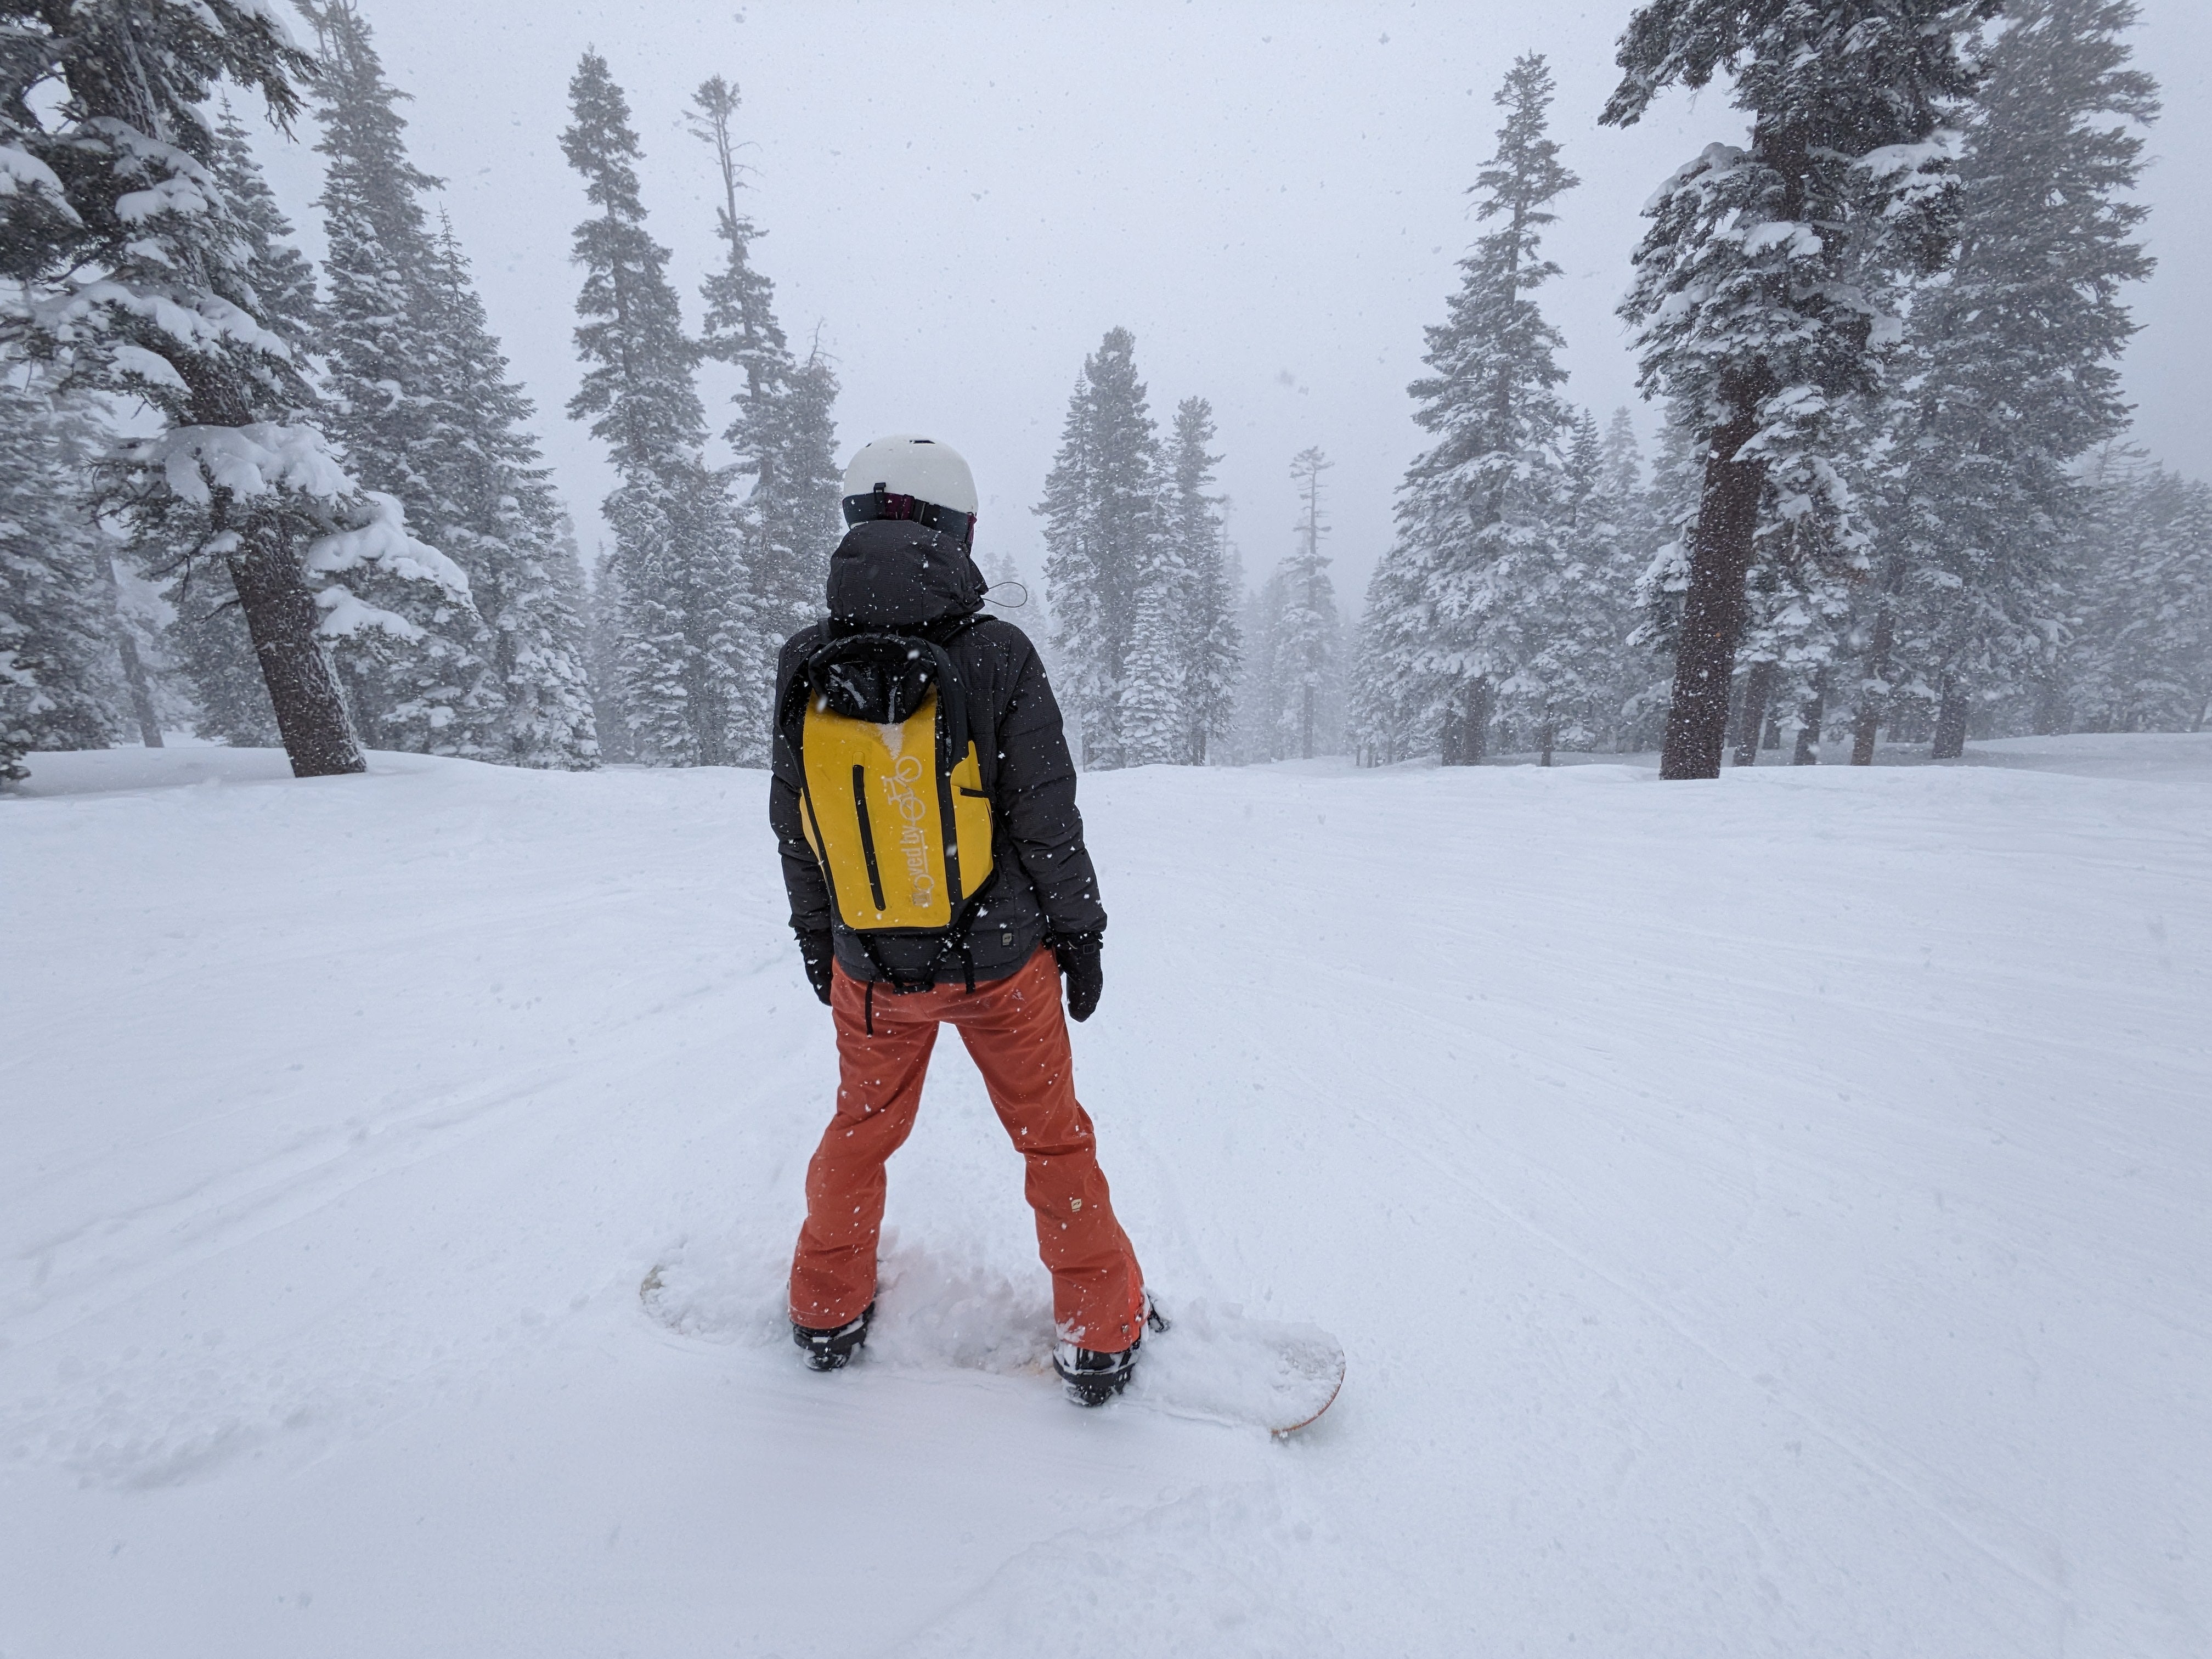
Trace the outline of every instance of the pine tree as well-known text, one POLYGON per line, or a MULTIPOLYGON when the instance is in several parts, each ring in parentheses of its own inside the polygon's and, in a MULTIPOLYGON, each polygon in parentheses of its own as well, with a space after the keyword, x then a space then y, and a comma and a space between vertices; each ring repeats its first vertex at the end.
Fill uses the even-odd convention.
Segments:
POLYGON ((1134 611, 1116 721, 1121 743, 1121 763, 1128 766, 1180 763, 1187 757, 1188 738, 1183 684, 1188 652, 1182 622, 1189 581, 1176 543, 1164 532, 1152 539, 1147 565, 1138 578, 1133 599, 1134 611))
POLYGON ((246 125, 225 97, 221 102, 212 169, 226 196, 247 246, 246 270, 259 305, 258 316, 299 355, 319 349, 321 320, 313 264, 294 244, 295 229, 262 174, 246 125))
POLYGON ((1655 658, 1638 637, 1643 615, 1637 597, 1643 577, 1662 540, 1650 491, 1646 487, 1641 447, 1628 410, 1618 409, 1607 424, 1601 452, 1597 485, 1576 524, 1577 553, 1606 573, 1596 579, 1613 608, 1613 653, 1591 714, 1601 748, 1615 754, 1638 749, 1644 744, 1638 714, 1645 702, 1662 708, 1666 691, 1658 677, 1655 658))
POLYGON ((1291 698, 1280 655, 1283 617, 1287 605, 1287 583, 1279 567, 1261 585, 1246 593, 1241 612, 1241 629, 1249 646, 1237 706, 1237 758, 1241 764, 1279 761, 1291 752, 1288 744, 1297 724, 1285 717, 1291 698))
MULTIPOLYGON (((408 516, 473 579, 482 575, 482 559, 465 553, 447 472, 475 435, 455 405, 456 384, 468 376, 460 356, 477 343, 464 336, 469 320, 457 305, 451 251, 441 252, 422 198, 441 183, 409 161, 398 104, 408 96, 386 81, 369 28, 350 0, 314 0, 308 11, 322 43, 317 108, 327 168, 320 204, 329 243, 324 267, 329 286, 318 335, 326 357, 331 431, 343 442, 362 482, 399 500, 408 516)), ((374 600, 412 624, 404 637, 387 629, 358 635, 338 656, 356 724, 374 746, 493 760, 510 758, 500 727, 503 707, 492 635, 474 598, 387 580, 374 600)))
MULTIPOLYGON (((1385 555, 1370 575, 1358 632, 1349 713, 1352 744, 1364 763, 1376 765, 1397 763, 1430 747, 1441 747, 1440 710, 1450 694, 1439 678, 1421 673, 1414 667, 1434 625, 1434 613, 1412 560, 1385 555)), ((1257 647, 1261 636, 1249 634, 1257 647)))
POLYGON ((575 340, 586 372, 568 410, 572 417, 596 416, 591 431, 607 445, 622 483, 606 500, 621 606, 618 672, 631 748, 638 759, 657 764, 730 764, 762 751, 768 690, 758 668, 758 623, 748 601, 736 527, 724 480, 703 459, 706 419, 692 378, 694 348, 684 336, 676 294, 665 272, 669 252, 650 239, 635 168, 641 152, 625 98, 600 54, 586 51, 569 86, 574 120, 561 138, 565 155, 586 180, 587 198, 598 211, 576 228, 574 259, 585 269, 575 340))
POLYGON ((21 757, 29 750, 106 748, 117 738, 116 690, 106 663, 112 622, 103 567, 108 556, 89 511, 88 466, 100 444, 94 421, 80 403, 57 403, 40 390, 22 387, 0 378, 0 783, 27 776, 21 757))
POLYGON ((143 588, 134 580, 132 592, 126 592, 112 549, 102 546, 96 556, 97 578, 107 600, 106 616, 131 715, 138 726, 142 745, 150 749, 165 747, 161 715, 156 706, 150 663, 158 658, 158 618, 145 614, 143 588))
MULTIPOLYGON (((131 562, 163 588, 173 613, 165 643, 192 696, 192 730, 201 738, 236 746, 279 747, 280 736, 236 588, 222 561, 190 559, 189 549, 143 542, 131 550, 131 562)), ((245 248, 244 276, 260 302, 259 317, 299 360, 316 349, 318 306, 313 264, 293 245, 294 228, 261 174, 246 126, 226 99, 222 101, 212 170, 233 210, 245 248)))
MULTIPOLYGON (((585 592, 586 660, 596 727, 600 735, 604 758, 613 763, 632 763, 637 758, 629 743, 630 725, 623 694, 621 629, 625 608, 614 561, 602 551, 588 574, 585 592)), ((564 521, 562 533, 573 556, 574 532, 564 521)))
POLYGON ((583 577, 563 514, 526 422, 535 411, 530 400, 513 381, 451 228, 441 224, 429 268, 429 315, 443 342, 433 394, 442 441, 426 468, 441 542, 469 574, 477 611, 488 626, 491 684, 483 758, 532 768, 586 770, 599 764, 597 729, 584 658, 583 577))
POLYGON ((1565 521, 1560 529, 1559 561, 1536 573, 1547 579, 1520 600, 1531 612, 1524 662, 1503 690, 1508 708, 1519 705, 1532 721, 1542 764, 1550 765, 1554 747, 1584 749, 1614 741, 1626 696, 1622 680, 1627 663, 1634 576, 1613 476, 1625 463, 1633 490, 1633 433, 1617 422, 1613 448, 1601 434, 1593 414, 1577 414, 1561 479, 1565 521), (1625 462, 1616 447, 1624 436, 1629 447, 1625 462))
POLYGON ((1870 641, 1854 733, 1854 763, 1869 763, 1892 684, 1916 685, 1936 704, 1934 750, 1939 759, 1960 754, 1974 697, 2001 695, 2034 676, 2068 614, 2064 566, 2088 503, 2073 463, 2124 429, 2127 416, 2114 364, 2134 329, 2120 291, 2153 267, 2136 234, 2148 210, 2128 198, 2141 174, 2142 140, 2124 123, 2148 124, 2159 108, 2151 77, 2126 68, 2136 8, 2128 0, 2014 0, 1992 50, 1959 167, 1963 214, 1960 252, 1950 274, 1916 296, 1908 338, 1913 392, 1897 409, 1899 440, 1883 558, 1865 627, 1870 641))
POLYGON ((1326 572, 1330 561, 1319 549, 1328 527, 1322 517, 1321 474, 1334 465, 1318 447, 1309 447, 1292 459, 1291 474, 1304 497, 1298 550, 1281 565, 1282 608, 1274 623, 1273 665, 1282 694, 1281 719, 1285 743, 1301 759, 1335 751, 1340 738, 1340 624, 1332 583, 1326 572))
POLYGON ((1206 764, 1211 746, 1228 738, 1233 727, 1236 690, 1242 670, 1243 644, 1216 497, 1209 493, 1220 457, 1207 453, 1216 435, 1210 402, 1194 396, 1178 404, 1169 464, 1174 495, 1168 507, 1168 537, 1184 580, 1179 613, 1182 759, 1192 764, 1206 764))
POLYGON ((1061 701, 1079 722, 1082 762, 1088 768, 1127 765, 1121 726, 1125 687, 1136 629, 1139 595, 1160 567, 1161 460, 1158 434, 1133 361, 1134 337, 1124 328, 1108 331, 1098 351, 1088 357, 1071 401, 1059 449, 1037 511, 1045 521, 1045 573, 1054 622, 1053 642, 1064 666, 1061 701))
POLYGON ((1436 441, 1408 470, 1398 492, 1396 540, 1370 586, 1369 648, 1358 678, 1388 688, 1362 694, 1365 719, 1435 735, 1448 764, 1480 760, 1500 685, 1524 670, 1531 647, 1527 635, 1561 558, 1560 447, 1570 416, 1556 390, 1566 376, 1554 357, 1564 340, 1543 316, 1532 292, 1560 272, 1540 252, 1541 228, 1556 219, 1550 204, 1579 181, 1560 163, 1547 124, 1554 84, 1540 54, 1519 58, 1493 99, 1507 112, 1493 158, 1477 175, 1478 218, 1503 221, 1461 261, 1462 285, 1448 304, 1446 321, 1426 331, 1428 375, 1411 385, 1418 422, 1436 441))
POLYGON ((2090 485, 2091 501, 2075 585, 2081 619, 2066 647, 2064 701, 2073 719, 2042 720, 2045 728, 2120 731, 2202 731, 2212 712, 2212 487, 2156 468, 2106 465, 2090 485))
POLYGON ((1859 559, 1867 533, 1834 463, 1830 419, 1836 407, 1871 390, 1879 347, 1897 327, 1883 309, 1896 272, 1936 269, 1947 256, 1956 207, 1942 131, 1972 83, 1962 47, 1998 0, 1655 0, 1636 11, 1618 53, 1624 77, 1601 118, 1609 125, 1632 125, 1670 84, 1700 88, 1726 72, 1753 124, 1748 147, 1713 144, 1668 181, 1646 211, 1654 222, 1636 254, 1637 278, 1621 312, 1638 330, 1644 391, 1667 398, 1700 432, 1705 481, 1687 571, 1662 775, 1669 779, 1717 776, 1725 738, 1731 678, 1747 612, 1747 577, 1761 557, 1859 559))
POLYGON ((828 559, 844 532, 842 502, 842 469, 838 460, 835 409, 841 386, 837 376, 817 337, 793 371, 781 410, 781 452, 787 528, 780 532, 793 553, 773 592, 789 593, 783 619, 798 628, 817 619, 823 607, 828 559))
POLYGON ((0 116, 12 190, 0 199, 0 277, 20 285, 21 300, 0 315, 0 350, 66 358, 70 387, 142 398, 161 429, 118 447, 115 504, 131 514, 141 538, 228 565, 295 771, 302 776, 353 772, 363 767, 325 645, 366 628, 407 628, 352 590, 364 574, 398 573, 459 589, 459 572, 440 554, 410 538, 394 505, 362 494, 328 447, 293 348, 260 318, 265 305, 248 275, 249 237, 214 170, 218 143, 203 112, 218 79, 260 93, 280 125, 298 112, 297 82, 312 67, 266 6, 230 0, 149 9, 125 0, 0 0, 0 32, 38 47, 0 55, 0 116), (52 82, 63 90, 50 122, 25 118, 33 88, 52 82))
POLYGON ((243 611, 227 570, 220 563, 204 562, 185 571, 167 593, 176 615, 169 641, 194 705, 192 729, 202 738, 237 747, 274 747, 282 743, 268 693, 258 667, 243 611))
POLYGON ((750 485, 742 508, 749 586, 760 618, 759 672, 769 678, 783 640, 819 617, 830 555, 841 531, 839 477, 833 454, 836 379, 817 346, 804 366, 796 363, 774 311, 774 283, 752 263, 751 246, 763 233, 738 207, 744 174, 731 125, 741 100, 736 87, 718 76, 703 82, 694 97, 693 130, 714 152, 723 199, 717 210, 717 232, 727 250, 724 268, 707 276, 701 289, 706 306, 701 353, 738 368, 744 378, 725 436, 735 455, 735 473, 750 485))

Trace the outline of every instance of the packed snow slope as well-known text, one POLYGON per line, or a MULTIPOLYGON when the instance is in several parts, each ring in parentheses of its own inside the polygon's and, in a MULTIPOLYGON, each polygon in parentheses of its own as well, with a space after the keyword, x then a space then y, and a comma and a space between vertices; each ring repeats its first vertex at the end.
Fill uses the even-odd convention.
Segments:
POLYGON ((8 1659, 1027 1655, 2165 1656, 2212 1649, 2212 737, 1984 745, 1975 767, 1739 770, 1711 785, 1662 784, 1634 768, 1140 772, 1085 777, 1082 791, 1111 915, 1103 1006, 1074 1040, 1116 1200, 1162 1301, 1323 1324, 1349 1351, 1350 1380, 1331 1414, 1289 1443, 1123 1404, 1085 1414, 1025 1370, 1048 1316, 1016 1159, 949 1037, 915 1137, 894 1164, 879 1339, 848 1373, 806 1374, 778 1323, 805 1160, 830 1111, 832 1037, 791 948, 757 772, 535 774, 382 756, 367 777, 293 782, 274 755, 202 750, 46 757, 1 810, 0 1650, 8 1659), (659 1265, 669 1322, 648 1317, 637 1287, 659 1265))

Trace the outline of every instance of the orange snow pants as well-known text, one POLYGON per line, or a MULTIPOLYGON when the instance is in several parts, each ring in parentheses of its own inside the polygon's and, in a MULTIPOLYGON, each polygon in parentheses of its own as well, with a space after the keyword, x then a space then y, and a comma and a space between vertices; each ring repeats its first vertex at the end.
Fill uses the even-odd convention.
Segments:
POLYGON ((1034 1212, 1041 1258, 1053 1277, 1055 1320, 1061 1337, 1097 1352, 1121 1352, 1136 1341, 1144 1317, 1143 1274, 1111 1206, 1108 1184, 1095 1158, 1093 1125, 1077 1099, 1057 963, 1042 947, 1014 975, 968 990, 957 983, 901 994, 836 971, 831 993, 841 1072, 836 1113, 807 1170, 807 1218, 799 1237, 790 1285, 791 1318, 809 1328, 833 1328, 856 1318, 876 1296, 878 1245, 886 1194, 885 1164, 911 1133, 939 1022, 954 1024, 982 1077, 996 1113, 1026 1163, 1025 1195, 1034 1212))

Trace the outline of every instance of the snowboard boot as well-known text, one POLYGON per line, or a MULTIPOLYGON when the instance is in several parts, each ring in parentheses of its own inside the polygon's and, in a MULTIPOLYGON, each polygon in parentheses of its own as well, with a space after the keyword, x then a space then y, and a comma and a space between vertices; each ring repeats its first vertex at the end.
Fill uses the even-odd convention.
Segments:
POLYGON ((822 1329, 805 1328, 793 1321, 792 1329, 793 1342, 805 1352, 809 1367, 816 1371, 825 1372, 843 1368, 866 1341, 873 1313, 872 1301, 855 1320, 839 1327, 822 1329))
MULTIPOLYGON (((1133 1376, 1142 1340, 1142 1328, 1127 1350, 1110 1352, 1090 1350, 1062 1340, 1054 1345, 1054 1364, 1071 1402, 1087 1407, 1099 1407, 1122 1392, 1133 1376)), ((1164 1333, 1169 1327, 1147 1296, 1144 1328, 1164 1333)))

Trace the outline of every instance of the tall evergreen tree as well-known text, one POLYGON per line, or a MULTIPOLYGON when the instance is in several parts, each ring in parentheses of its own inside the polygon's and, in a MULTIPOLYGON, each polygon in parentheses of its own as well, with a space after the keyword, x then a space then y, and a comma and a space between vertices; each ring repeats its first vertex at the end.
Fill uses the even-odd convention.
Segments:
POLYGON ((1181 549, 1164 526, 1147 550, 1150 556, 1134 586, 1130 638, 1116 722, 1121 738, 1121 763, 1130 766, 1183 762, 1188 740, 1183 685, 1188 653, 1182 620, 1190 576, 1181 558, 1181 549))
POLYGON ((1233 726, 1236 690, 1242 671, 1243 646, 1216 496, 1210 493, 1219 457, 1208 453, 1216 434, 1210 402, 1194 396, 1178 404, 1168 462, 1174 495, 1168 505, 1167 534, 1184 580, 1178 611, 1182 756, 1188 764, 1206 764, 1211 746, 1227 738, 1233 726))
MULTIPOLYGON (((637 758, 630 744, 630 724, 623 698, 622 665, 622 625, 625 608, 615 562, 603 551, 588 573, 585 592, 586 658, 596 727, 600 735, 604 758, 617 763, 631 763, 637 758)), ((573 532, 563 523, 563 534, 573 554, 573 532)))
POLYGON ((1363 696, 1362 708, 1433 732, 1449 763, 1480 760, 1500 684, 1523 669, 1529 645, 1523 633, 1562 556, 1561 446, 1570 416, 1556 390, 1566 375, 1555 359, 1563 338, 1544 318, 1533 293, 1560 271, 1540 251, 1541 229, 1556 219, 1550 204, 1579 181, 1561 164, 1547 123, 1554 85, 1541 56, 1519 58, 1493 100, 1507 112, 1494 155, 1473 185, 1480 220, 1499 222, 1459 264, 1462 278, 1443 324, 1426 330, 1428 375, 1411 385, 1418 422, 1436 441, 1409 468, 1398 492, 1396 540, 1370 586, 1370 605, 1405 608, 1375 611, 1363 635, 1376 655, 1364 660, 1358 677, 1390 688, 1363 696))
POLYGON ((118 735, 115 688, 106 661, 112 622, 103 567, 108 555, 89 512, 88 465, 102 444, 91 415, 77 403, 58 403, 44 393, 0 377, 0 783, 23 778, 22 754, 35 749, 106 748, 118 735))
POLYGON ((595 417, 591 431, 607 445, 622 482, 605 506, 616 540, 613 559, 622 607, 618 672, 631 744, 638 759, 658 764, 731 764, 763 749, 767 695, 755 646, 760 627, 745 593, 744 572, 726 483, 702 455, 707 422, 692 377, 694 349, 684 335, 676 294, 665 272, 669 252, 650 238, 635 167, 641 153, 625 99, 601 55, 587 50, 569 86, 574 118, 561 141, 597 212, 577 226, 573 258, 584 269, 575 341, 586 370, 568 410, 574 418, 595 417))
POLYGON ((2153 265, 2136 235, 2148 209, 2129 198, 2141 173, 2142 140, 2129 125, 2154 120, 2159 106, 2152 78, 2126 67, 2136 9, 2130 0, 2011 0, 1966 127, 1960 173, 1962 215, 1960 254, 1947 277, 1927 285, 1914 301, 1908 337, 1911 392, 1898 407, 1899 448, 1882 561, 1865 626, 1869 642, 1854 734, 1854 763, 1869 763, 1892 684, 1917 685, 1936 703, 1934 749, 1939 758, 1960 753, 1975 695, 1998 695, 2032 678, 2065 626, 2064 563, 2088 504, 2074 462, 2123 430, 2127 417, 2115 362, 2135 329, 2123 299, 2124 287, 2148 276, 2153 265))
POLYGON ((1281 760, 1292 751, 1289 745, 1297 724, 1285 716, 1293 700, 1280 656, 1283 617, 1287 604, 1287 583, 1279 566, 1260 586, 1246 593, 1241 610, 1241 629, 1248 645, 1236 712, 1237 761, 1244 765, 1281 760))
POLYGON ((534 437, 526 428, 534 405, 507 374, 507 366, 449 226, 441 225, 430 267, 430 318, 444 342, 434 392, 443 441, 427 470, 441 542, 470 574, 477 610, 488 626, 492 693, 482 748, 486 759, 541 769, 586 769, 599 763, 597 728, 584 656, 583 578, 570 533, 534 437))
MULTIPOLYGON (((193 701, 192 726, 197 736, 236 746, 273 747, 281 740, 246 619, 227 566, 221 561, 190 559, 189 550, 147 542, 132 550, 132 559, 152 580, 163 584, 172 615, 166 642, 193 701)), ((221 106, 212 170, 234 211, 244 246, 246 281, 261 301, 260 317, 301 361, 316 349, 318 307, 313 266, 293 243, 294 229, 262 174, 245 124, 226 98, 221 106)))
POLYGON ((1332 582, 1326 571, 1331 561, 1319 550, 1328 527, 1322 515, 1321 475, 1334 465, 1318 447, 1309 447, 1292 459, 1291 473, 1304 499, 1297 551, 1282 564, 1282 609, 1275 620, 1274 667, 1281 695, 1285 743, 1302 759, 1334 750, 1340 734, 1340 623, 1332 582))
POLYGON ((1125 684, 1136 632, 1139 595, 1158 570, 1162 540, 1161 459, 1158 434, 1133 360, 1133 335, 1115 327, 1084 364, 1038 512, 1045 521, 1045 573, 1054 622, 1053 643, 1063 666, 1062 700, 1080 722, 1083 764, 1109 769, 1127 763, 1121 726, 1125 684))
POLYGON ((1947 256, 1956 210, 1942 131, 1972 83, 1964 44, 1999 0, 1654 0, 1636 11, 1618 52, 1624 77, 1601 118, 1608 125, 1633 125, 1664 88, 1679 82, 1696 89, 1728 73, 1753 125, 1747 148, 1713 143, 1665 184, 1646 211, 1654 222, 1636 254, 1637 278, 1621 312, 1638 330, 1644 391, 1668 398, 1700 435, 1705 475, 1697 531, 1690 547, 1662 776, 1715 777, 1724 746, 1732 674, 1747 612, 1747 579, 1759 558, 1859 557, 1866 532, 1834 464, 1830 420, 1834 408, 1870 389, 1877 348, 1897 327, 1883 309, 1896 271, 1935 270, 1947 256))
MULTIPOLYGON (((318 336, 325 356, 331 427, 365 483, 399 500, 410 520, 477 579, 483 562, 463 554, 448 471, 473 436, 456 401, 457 383, 469 375, 461 358, 477 343, 462 336, 468 319, 454 302, 453 261, 438 246, 422 198, 441 182, 410 164, 398 105, 408 96, 386 81, 369 27, 351 0, 313 0, 308 9, 321 44, 317 109, 327 168, 319 200, 329 243, 325 264, 328 291, 318 336)), ((503 708, 493 636, 474 598, 388 583, 375 601, 413 624, 404 636, 387 629, 360 634, 339 656, 357 726, 374 746, 486 759, 508 759, 499 728, 503 708)))
POLYGON ((1580 749, 1615 744, 1628 696, 1636 560, 1632 519, 1638 485, 1634 434, 1624 419, 1617 420, 1610 437, 1601 435, 1594 416, 1585 410, 1577 416, 1562 480, 1566 519, 1560 535, 1560 556, 1547 573, 1551 580, 1522 600, 1533 610, 1524 662, 1505 689, 1509 707, 1517 703, 1532 723, 1543 763, 1549 765, 1554 747, 1580 749))
POLYGON ((796 362, 774 310, 774 283, 752 261, 752 246, 763 233, 739 208, 744 172, 731 125, 741 101, 737 87, 718 76, 703 82, 694 96, 693 129, 714 150, 723 198, 717 209, 717 231, 726 250, 725 264, 702 283, 706 307, 701 349, 704 356, 732 365, 744 375, 725 435, 733 453, 735 473, 749 486, 741 507, 749 584, 759 619, 759 673, 769 679, 783 639, 819 617, 829 557, 841 529, 832 414, 836 382, 817 345, 804 365, 796 362))
POLYGON ((2064 655, 2066 718, 2040 721, 2046 730, 2203 731, 2212 711, 2212 487, 2159 468, 2102 468, 2094 484, 2075 589, 2078 619, 2064 655))
POLYGON ((805 358, 795 366, 781 409, 781 477, 785 502, 782 535, 792 553, 772 592, 789 594, 784 616, 797 618, 794 627, 811 621, 821 612, 829 555, 841 539, 845 527, 841 506, 842 469, 838 459, 835 408, 841 385, 831 360, 822 348, 817 334, 805 358))
POLYGON ((0 32, 16 44, 0 57, 0 139, 13 189, 0 199, 0 277, 21 286, 0 319, 0 349, 66 358, 73 386, 142 398, 161 429, 125 443, 118 457, 118 502, 133 514, 140 536, 228 566, 295 771, 304 776, 362 769, 325 642, 368 627, 406 628, 352 590, 366 575, 403 573, 454 591, 462 585, 450 561, 409 537, 396 507, 363 494, 328 447, 293 348, 260 318, 265 304, 248 277, 249 240, 213 168, 218 143, 204 112, 218 79, 260 93, 280 125, 299 110, 296 83, 312 67, 267 6, 235 0, 149 8, 129 0, 0 0, 0 32), (49 119, 30 117, 33 88, 52 82, 62 91, 49 119))

